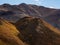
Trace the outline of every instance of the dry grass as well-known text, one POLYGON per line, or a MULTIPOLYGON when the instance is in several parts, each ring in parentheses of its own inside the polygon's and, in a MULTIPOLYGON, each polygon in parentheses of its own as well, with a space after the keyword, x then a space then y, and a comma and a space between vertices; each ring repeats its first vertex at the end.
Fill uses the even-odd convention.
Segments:
POLYGON ((60 35, 60 29, 57 28, 51 25, 45 21, 43 21, 43 24, 48 28, 54 32, 60 35))
POLYGON ((24 43, 19 39, 17 35, 20 33, 16 28, 15 26, 4 20, 0 19, 0 45, 24 45, 24 43))

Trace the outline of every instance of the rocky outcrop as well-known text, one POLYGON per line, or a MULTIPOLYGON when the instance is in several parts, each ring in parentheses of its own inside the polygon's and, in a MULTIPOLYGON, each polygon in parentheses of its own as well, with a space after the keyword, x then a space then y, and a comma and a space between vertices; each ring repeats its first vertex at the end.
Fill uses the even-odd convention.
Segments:
POLYGON ((21 35, 17 35, 20 36, 21 39, 25 42, 31 45, 60 45, 60 33, 57 32, 59 32, 58 29, 54 30, 54 27, 49 24, 48 25, 46 21, 45 23, 42 19, 39 18, 29 17, 25 17, 21 19, 17 22, 16 21, 16 25, 17 29, 21 32, 21 35), (52 29, 52 27, 53 27, 53 28, 52 29), (57 31, 56 32, 56 30, 57 30, 57 31))

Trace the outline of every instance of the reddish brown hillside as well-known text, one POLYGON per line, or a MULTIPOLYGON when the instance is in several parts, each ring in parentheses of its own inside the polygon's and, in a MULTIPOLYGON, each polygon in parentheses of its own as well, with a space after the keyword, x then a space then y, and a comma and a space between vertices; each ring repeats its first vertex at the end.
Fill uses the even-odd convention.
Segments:
POLYGON ((60 45, 60 33, 57 33, 56 30, 58 31, 58 29, 54 29, 54 27, 53 26, 49 26, 51 25, 47 23, 42 20, 43 19, 30 17, 26 17, 21 19, 17 22, 16 23, 17 28, 21 33, 21 37, 19 34, 18 37, 19 35, 21 39, 25 42, 31 45, 60 45), (48 25, 47 26, 47 24, 48 24, 48 25), (55 30, 55 31, 54 32, 54 30, 55 30))

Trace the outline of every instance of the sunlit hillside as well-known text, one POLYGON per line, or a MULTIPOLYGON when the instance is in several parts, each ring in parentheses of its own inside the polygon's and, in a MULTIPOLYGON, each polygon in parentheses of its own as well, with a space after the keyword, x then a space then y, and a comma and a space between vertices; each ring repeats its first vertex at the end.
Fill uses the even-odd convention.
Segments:
POLYGON ((19 31, 16 29, 17 28, 5 20, 1 19, 0 20, 0 45, 24 45, 22 41, 19 39, 17 35, 19 34, 19 31))
POLYGON ((60 35, 60 29, 57 28, 53 26, 45 21, 43 21, 44 25, 51 30, 60 35))

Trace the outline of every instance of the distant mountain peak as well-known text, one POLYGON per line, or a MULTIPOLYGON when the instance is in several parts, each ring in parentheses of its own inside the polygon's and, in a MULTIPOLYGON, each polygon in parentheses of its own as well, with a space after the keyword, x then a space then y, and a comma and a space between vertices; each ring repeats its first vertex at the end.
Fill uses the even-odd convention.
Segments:
POLYGON ((1 6, 7 7, 5 6, 10 6, 12 5, 6 3, 1 6))
POLYGON ((21 3, 23 6, 23 4, 26 5, 26 3, 21 3))

